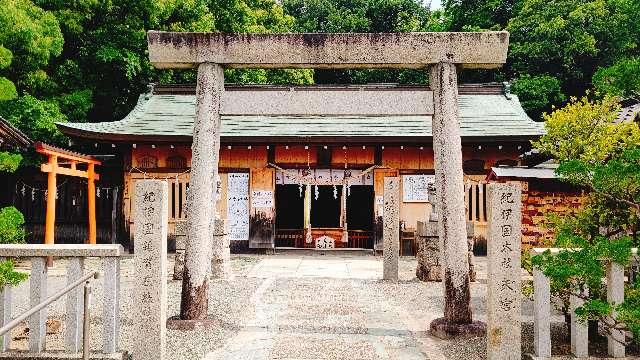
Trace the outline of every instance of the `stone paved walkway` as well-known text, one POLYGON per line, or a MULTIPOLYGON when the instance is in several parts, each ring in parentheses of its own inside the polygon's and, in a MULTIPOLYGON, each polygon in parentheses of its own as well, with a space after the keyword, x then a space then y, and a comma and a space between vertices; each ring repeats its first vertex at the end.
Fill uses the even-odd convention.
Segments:
MULTIPOLYGON (((416 326, 390 292, 395 292, 406 286, 420 285, 413 281, 396 284, 380 281, 382 270, 381 258, 372 257, 314 256, 306 257, 275 256, 264 258, 247 272, 247 277, 263 279, 251 298, 251 305, 255 307, 254 315, 238 333, 217 350, 208 354, 204 359, 430 359, 440 359, 445 358, 436 347, 428 345, 431 340, 424 330, 424 324, 414 331, 416 326)), ((410 267, 413 261, 403 261, 405 268, 410 267)))

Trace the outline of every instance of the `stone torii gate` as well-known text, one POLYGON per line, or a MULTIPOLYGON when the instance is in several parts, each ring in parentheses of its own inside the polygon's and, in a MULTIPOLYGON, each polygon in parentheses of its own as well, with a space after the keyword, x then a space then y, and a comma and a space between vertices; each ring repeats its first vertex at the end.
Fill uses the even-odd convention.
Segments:
POLYGON ((473 332, 482 327, 472 321, 468 266, 461 144, 458 108, 457 69, 472 68, 498 68, 506 61, 509 36, 507 32, 441 33, 250 34, 186 33, 149 31, 148 36, 149 56, 152 64, 159 69, 182 68, 197 68, 196 107, 192 149, 192 165, 188 206, 188 238, 186 247, 181 310, 181 319, 204 319, 208 308, 207 281, 212 251, 214 209, 213 192, 219 159, 221 94, 224 90, 223 68, 412 68, 429 70, 434 106, 432 122, 436 188, 442 200, 437 205, 440 216, 439 229, 444 269, 443 282, 445 297, 444 317, 431 323, 432 333, 443 338, 473 332))

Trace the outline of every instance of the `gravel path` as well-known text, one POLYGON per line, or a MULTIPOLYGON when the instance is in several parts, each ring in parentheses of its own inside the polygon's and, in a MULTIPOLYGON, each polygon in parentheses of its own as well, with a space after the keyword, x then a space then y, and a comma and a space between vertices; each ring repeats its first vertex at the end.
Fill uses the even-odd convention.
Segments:
MULTIPOLYGON (((381 282, 382 258, 368 255, 346 255, 294 254, 286 253, 275 255, 240 255, 231 257, 235 278, 232 282, 213 281, 210 286, 209 316, 222 325, 213 329, 193 331, 167 330, 167 358, 173 360, 190 359, 396 359, 485 359, 485 338, 450 341, 444 341, 431 337, 427 332, 430 321, 442 315, 443 301, 441 283, 421 283, 415 277, 416 259, 400 258, 400 283, 381 282)), ((130 349, 135 334, 132 310, 133 258, 125 258, 122 262, 121 293, 121 349, 130 349)), ((474 318, 485 321, 486 272, 484 258, 477 261, 478 280, 471 288, 474 318)), ((102 304, 101 279, 95 285, 91 307, 91 346, 95 349, 101 348, 102 304)), ((532 303, 526 299, 523 303, 523 352, 531 352, 532 334, 532 303)), ((567 352, 566 331, 561 318, 556 313, 553 328, 554 346, 554 354, 567 352)), ((49 294, 64 286, 66 262, 60 259, 50 271, 49 294)), ((179 314, 180 282, 171 280, 168 285, 169 297, 168 316, 179 314)), ((14 290, 14 315, 28 309, 28 281, 14 290)), ((47 350, 61 350, 63 346, 62 330, 47 336, 47 350)), ((50 319, 61 320, 64 327, 64 300, 58 300, 49 309, 50 319)), ((12 342, 13 349, 24 349, 28 346, 25 338, 12 342)), ((88 260, 85 267, 89 269, 102 269, 99 260, 88 260)), ((12 334, 17 337, 25 328, 16 328, 12 334)), ((26 270, 30 264, 24 263, 20 267, 26 270)))

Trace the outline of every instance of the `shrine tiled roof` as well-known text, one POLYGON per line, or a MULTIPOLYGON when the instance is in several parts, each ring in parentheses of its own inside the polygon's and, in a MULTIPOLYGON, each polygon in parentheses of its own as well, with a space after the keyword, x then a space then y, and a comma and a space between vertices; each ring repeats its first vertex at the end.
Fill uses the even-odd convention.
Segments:
MULTIPOLYGON (((222 116, 221 141, 232 142, 306 142, 324 139, 369 142, 430 142, 432 136, 431 115, 421 114, 416 110, 406 114, 398 113, 380 115, 372 114, 339 114, 335 115, 319 114, 308 115, 296 114, 232 114, 222 116)), ((87 123, 57 123, 62 132, 74 137, 102 141, 159 141, 190 141, 195 114, 195 96, 192 88, 176 86, 169 88, 157 88, 152 93, 142 95, 136 107, 123 120, 111 122, 87 123)), ((527 116, 515 95, 503 94, 500 86, 466 86, 459 89, 459 113, 463 141, 526 140, 536 138, 544 133, 543 124, 534 121, 527 116)), ((394 90, 407 92, 428 91, 426 87, 393 87, 394 90)), ((335 91, 356 91, 363 87, 341 87, 335 91)), ((270 87, 251 87, 250 91, 272 91, 270 87)))

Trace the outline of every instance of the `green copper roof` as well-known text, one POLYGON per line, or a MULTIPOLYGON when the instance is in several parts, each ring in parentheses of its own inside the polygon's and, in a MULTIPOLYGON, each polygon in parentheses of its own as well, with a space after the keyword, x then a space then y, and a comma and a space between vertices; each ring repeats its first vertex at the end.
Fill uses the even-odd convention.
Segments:
MULTIPOLYGON (((254 141, 285 140, 290 141, 319 138, 379 141, 394 139, 398 141, 425 141, 432 136, 431 117, 427 115, 222 115, 222 139, 249 142, 254 141)), ((188 141, 192 134, 192 128, 195 115, 195 96, 191 94, 156 94, 141 95, 139 103, 130 114, 120 121, 95 123, 57 123, 61 131, 72 136, 90 139, 114 141, 188 141)), ((533 121, 524 112, 516 96, 497 94, 460 94, 459 107, 462 139, 487 141, 497 138, 519 140, 537 137, 544 133, 542 124, 533 121)))

